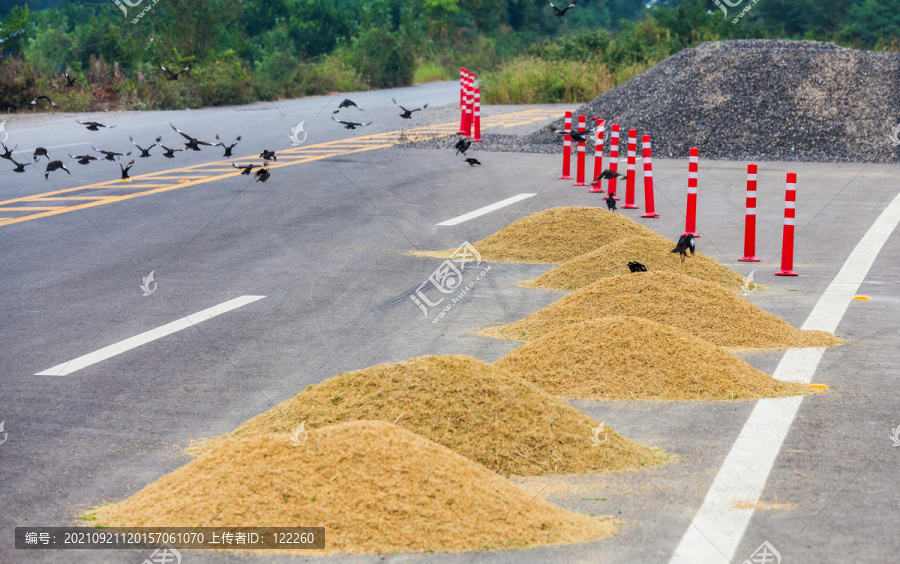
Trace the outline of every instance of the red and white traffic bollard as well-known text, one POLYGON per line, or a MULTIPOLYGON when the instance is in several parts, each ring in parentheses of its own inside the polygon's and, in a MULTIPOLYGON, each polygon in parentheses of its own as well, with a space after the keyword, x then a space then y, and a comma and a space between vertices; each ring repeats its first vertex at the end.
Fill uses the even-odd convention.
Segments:
MULTIPOLYGON (((597 118, 597 124, 594 154, 594 168, 593 179, 595 179, 602 173, 603 159, 604 129, 605 125, 605 120, 597 118)), ((593 185, 589 192, 598 193, 604 192, 601 186, 603 181, 598 180, 593 185)))
POLYGON ((737 260, 747 262, 759 262, 760 260, 755 255, 756 225, 756 200, 757 178, 757 165, 752 163, 748 165, 745 224, 744 256, 737 260))
POLYGON ((640 217, 645 218, 656 218, 661 217, 655 211, 653 184, 652 162, 651 153, 651 137, 645 134, 642 138, 643 174, 645 198, 645 213, 640 217))
POLYGON ((636 152, 636 130, 631 129, 628 131, 627 148, 626 183, 626 200, 623 209, 636 209, 639 207, 634 203, 635 199, 636 152))
POLYGON ((571 141, 572 115, 571 111, 565 111, 564 128, 564 145, 562 169, 562 175, 557 179, 572 179, 570 172, 571 150, 571 141))
POLYGON ((465 104, 465 82, 468 75, 468 70, 462 67, 460 69, 460 108, 463 108, 465 104))
MULTIPOLYGON (((611 136, 610 141, 611 145, 610 150, 610 162, 609 169, 614 172, 618 172, 619 125, 614 123, 611 127, 611 136)), ((608 194, 618 201, 619 199, 616 195, 617 177, 614 177, 608 180, 608 194)))
POLYGON ((466 96, 466 113, 465 136, 471 138, 472 136, 472 129, 474 118, 473 116, 474 112, 474 94, 475 76, 470 71, 467 83, 466 96))
POLYGON ((480 128, 480 88, 475 87, 474 92, 474 142, 482 142, 480 128))
POLYGON ((776 276, 799 276, 793 269, 794 236, 796 203, 796 173, 788 173, 787 178, 784 220, 781 270, 775 273, 776 276))
POLYGON ((701 237, 696 231, 697 190, 698 179, 697 181, 699 153, 697 148, 690 148, 689 165, 688 188, 687 199, 686 224, 684 235, 691 234, 695 237, 701 237))
MULTIPOLYGON (((586 143, 579 141, 577 144, 577 160, 576 183, 572 184, 575 186, 588 186, 585 182, 585 170, 586 148, 586 143)), ((586 116, 580 115, 578 118, 578 132, 583 134, 586 130, 586 116)))

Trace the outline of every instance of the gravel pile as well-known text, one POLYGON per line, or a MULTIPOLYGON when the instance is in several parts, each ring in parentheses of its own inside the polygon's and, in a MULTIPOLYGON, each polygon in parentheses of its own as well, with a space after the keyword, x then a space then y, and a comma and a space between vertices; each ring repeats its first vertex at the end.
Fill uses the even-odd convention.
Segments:
MULTIPOLYGON (((738 40, 706 43, 675 54, 645 72, 579 108, 574 115, 600 116, 607 121, 607 156, 609 124, 619 123, 624 139, 630 127, 653 138, 653 155, 660 158, 686 158, 690 147, 698 147, 703 159, 900 163, 900 146, 891 142, 892 129, 900 123, 900 53, 859 51, 819 42, 775 40, 738 40)), ((560 150, 559 136, 544 129, 521 138, 487 135, 487 142, 477 149, 556 153, 560 150)), ((440 139, 429 142, 437 147, 446 142, 440 139)), ((554 125, 562 127, 562 118, 554 125)))

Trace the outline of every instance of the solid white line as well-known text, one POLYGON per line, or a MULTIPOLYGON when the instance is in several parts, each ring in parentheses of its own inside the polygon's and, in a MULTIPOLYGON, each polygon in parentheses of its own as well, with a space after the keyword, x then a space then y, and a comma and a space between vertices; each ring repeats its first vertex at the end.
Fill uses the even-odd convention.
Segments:
POLYGON ((457 217, 437 224, 439 226, 453 226, 481 216, 496 210, 537 195, 533 193, 524 193, 487 206, 457 217))
POLYGON ((65 376, 84 368, 145 344, 200 323, 227 312, 264 298, 266 296, 243 296, 177 320, 157 328, 124 340, 96 351, 35 374, 37 376, 65 376))
MULTIPOLYGON (((802 396, 787 398, 759 400, 726 458, 695 517, 670 560, 670 564, 724 564, 731 561, 754 513, 753 509, 743 509, 738 507, 751 507, 759 501, 774 463, 802 401, 802 396)), ((823 294, 804 324, 802 328, 834 332, 853 298, 885 243, 900 221, 900 194, 898 194, 873 224, 845 262, 841 270, 823 294)), ((788 349, 772 376, 777 379, 809 383, 824 353, 825 348, 788 349)))

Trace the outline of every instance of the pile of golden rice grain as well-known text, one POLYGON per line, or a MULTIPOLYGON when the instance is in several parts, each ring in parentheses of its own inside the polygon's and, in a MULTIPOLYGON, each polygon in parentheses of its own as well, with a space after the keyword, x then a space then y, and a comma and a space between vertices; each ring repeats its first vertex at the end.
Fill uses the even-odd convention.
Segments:
POLYGON ((410 551, 454 551, 525 547, 582 542, 614 534, 615 521, 567 512, 543 500, 532 497, 479 464, 406 429, 381 421, 354 421, 310 431, 304 444, 295 447, 285 432, 224 439, 192 462, 152 483, 123 502, 98 509, 94 515, 99 525, 127 527, 180 526, 276 527, 313 526, 325 527, 326 552, 360 553, 410 551))
POLYGON ((572 259, 532 281, 525 283, 529 286, 552 289, 576 290, 601 279, 630 273, 627 263, 634 261, 643 264, 649 272, 668 271, 677 272, 699 279, 717 283, 731 290, 741 289, 745 279, 736 272, 701 253, 690 256, 682 265, 679 255, 670 252, 676 244, 655 233, 651 236, 637 236, 620 239, 572 259))
POLYGON ((288 434, 303 421, 307 430, 355 420, 381 420, 395 424, 445 446, 503 475, 533 475, 551 473, 587 473, 630 470, 662 463, 660 455, 609 430, 609 441, 601 448, 591 448, 592 429, 599 424, 580 411, 549 395, 530 383, 485 362, 463 355, 420 357, 397 363, 387 363, 339 375, 309 387, 298 395, 247 421, 231 434, 237 437, 274 433, 288 434))
POLYGON ((719 346, 744 349, 832 346, 842 342, 832 334, 820 331, 801 331, 754 305, 718 284, 667 271, 656 271, 630 274, 601 279, 564 297, 543 309, 521 320, 504 326, 486 329, 482 333, 488 336, 517 340, 533 340, 562 327, 599 317, 624 316, 645 318, 659 323, 676 327, 719 346))
POLYGON ((513 374, 523 377, 549 393, 559 396, 604 400, 739 400, 790 395, 809 391, 809 387, 779 381, 757 370, 723 349, 677 328, 635 317, 605 317, 567 325, 513 350, 494 364, 513 374))

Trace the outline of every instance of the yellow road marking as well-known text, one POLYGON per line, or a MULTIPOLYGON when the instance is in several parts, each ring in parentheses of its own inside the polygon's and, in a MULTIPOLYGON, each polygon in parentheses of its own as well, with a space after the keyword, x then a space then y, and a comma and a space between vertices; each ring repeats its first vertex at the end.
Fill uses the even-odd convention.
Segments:
MULTIPOLYGON (((258 161, 258 155, 234 157, 228 161, 217 161, 140 175, 133 177, 138 183, 124 183, 120 180, 107 181, 7 200, 0 202, 0 211, 37 211, 41 212, 13 218, 0 217, 0 226, 8 225, 135 198, 234 177, 242 175, 240 170, 226 166, 237 160, 258 161), (96 196, 60 197, 67 193, 92 190, 107 190, 116 188, 153 188, 117 196, 96 196), (69 206, 43 207, 4 207, 14 203, 38 203, 44 200, 92 200, 69 206)), ((292 157, 282 161, 268 162, 264 166, 271 169, 300 164, 345 155, 391 147, 409 141, 430 139, 456 133, 457 125, 449 123, 430 126, 413 127, 405 130, 380 133, 326 142, 315 145, 283 149, 278 154, 292 157)), ((560 116, 560 111, 532 109, 482 118, 482 128, 503 127, 507 124, 521 125, 560 116)))

